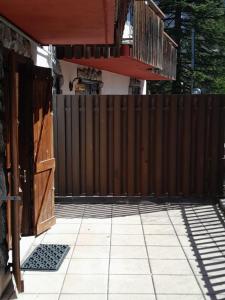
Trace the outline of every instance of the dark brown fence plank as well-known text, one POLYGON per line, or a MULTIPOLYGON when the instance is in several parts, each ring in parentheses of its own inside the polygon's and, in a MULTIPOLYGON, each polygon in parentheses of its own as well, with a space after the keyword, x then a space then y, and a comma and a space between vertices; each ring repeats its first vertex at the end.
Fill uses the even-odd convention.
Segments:
POLYGON ((215 99, 213 99, 212 106, 212 126, 211 124, 212 130, 211 157, 211 171, 213 175, 211 178, 210 186, 211 188, 211 193, 213 194, 217 192, 218 174, 218 168, 219 160, 218 158, 219 142, 220 122, 219 124, 220 116, 220 101, 215 101, 215 99))
POLYGON ((108 193, 111 195, 113 195, 114 191, 114 98, 113 96, 109 96, 108 103, 108 134, 107 132, 108 140, 108 170, 107 168, 108 176, 108 193))
POLYGON ((176 151, 177 155, 177 171, 176 169, 177 176, 176 181, 177 179, 177 195, 182 196, 183 194, 183 188, 182 184, 183 180, 183 170, 182 172, 183 164, 183 155, 184 139, 183 135, 184 129, 184 96, 181 95, 179 98, 178 102, 177 129, 177 141, 176 139, 177 147, 176 151), (178 142, 179 140, 179 144, 178 142))
POLYGON ((168 96, 164 96, 163 111, 163 133, 162 131, 163 139, 163 153, 162 176, 162 183, 163 189, 162 187, 162 192, 165 196, 168 195, 168 186, 169 182, 168 173, 168 167, 169 159, 168 161, 169 149, 169 117, 170 103, 169 98, 168 96))
POLYGON ((141 161, 141 181, 142 185, 141 188, 141 192, 144 196, 149 194, 149 101, 150 103, 149 98, 150 97, 146 96, 142 98, 142 133, 141 150, 142 154, 141 161))
POLYGON ((135 191, 135 142, 135 138, 134 134, 135 130, 135 98, 129 96, 128 99, 128 147, 127 151, 128 161, 128 171, 127 175, 128 179, 128 195, 134 195, 135 191))
POLYGON ((156 124, 155 120, 156 116, 156 99, 157 98, 153 97, 149 99, 150 103, 150 108, 149 112, 150 116, 150 122, 149 141, 149 163, 150 161, 149 170, 149 181, 150 193, 151 195, 155 195, 156 190, 155 189, 156 185, 155 184, 155 170, 156 164, 155 155, 156 149, 155 145, 156 133, 156 124))
POLYGON ((72 143, 71 145, 72 139, 72 125, 71 120, 72 122, 71 115, 71 98, 70 96, 66 96, 65 101, 65 118, 66 116, 65 125, 66 125, 65 128, 66 148, 66 179, 66 195, 71 195, 73 194, 72 181, 72 167, 71 169, 72 161, 72 143))
POLYGON ((190 194, 190 171, 191 141, 191 109, 192 105, 191 96, 187 96, 185 97, 184 98, 184 113, 185 111, 184 118, 184 125, 183 138, 184 136, 183 143, 183 158, 182 160, 183 164, 182 168, 183 172, 183 177, 182 175, 183 181, 183 192, 186 197, 190 194))
POLYGON ((87 98, 86 96, 86 190, 88 195, 92 195, 94 192, 94 157, 93 152, 94 148, 93 131, 93 120, 94 122, 93 115, 93 98, 92 96, 88 96, 87 98))
POLYGON ((163 98, 158 96, 155 96, 156 100, 156 130, 155 149, 155 166, 156 164, 155 171, 155 188, 156 194, 157 196, 161 195, 162 191, 162 159, 163 151, 162 147, 163 135, 162 136, 163 130, 163 98))
POLYGON ((65 105, 64 107, 65 101, 65 97, 63 96, 57 96, 57 110, 56 114, 58 123, 57 142, 58 140, 58 158, 59 158, 56 164, 57 164, 57 171, 59 174, 59 179, 60 177, 58 190, 59 191, 59 195, 66 195, 66 169, 65 171, 66 166, 65 155, 66 155, 65 150, 65 105))
MULTIPOLYGON (((56 162, 56 169, 58 169, 58 159, 59 161, 58 151, 59 147, 58 146, 58 129, 57 114, 56 116, 57 110, 57 98, 55 95, 53 98, 53 112, 54 110, 53 118, 54 138, 54 155, 56 162)), ((55 175, 55 194, 58 195, 59 193, 59 189, 58 191, 59 185, 59 174, 58 170, 56 170, 55 175)))
POLYGON ((191 193, 194 194, 196 190, 196 167, 197 155, 196 157, 197 149, 197 129, 198 123, 197 125, 198 107, 198 97, 194 96, 192 98, 192 109, 191 128, 191 155, 190 153, 191 159, 190 158, 191 168, 191 177, 190 181, 191 189, 191 193))
POLYGON ((170 104, 170 117, 169 121, 170 125, 169 130, 169 142, 168 157, 169 161, 168 180, 168 192, 169 196, 173 196, 177 194, 177 109, 178 101, 177 96, 175 96, 171 99, 170 104))
POLYGON ((121 176, 121 100, 120 96, 118 96, 114 98, 114 192, 117 196, 121 194, 121 183, 122 185, 121 176))
POLYGON ((135 111, 135 194, 137 195, 141 195, 141 150, 141 106, 141 100, 142 102, 141 96, 137 97, 136 96, 135 111))
POLYGON ((81 194, 86 194, 87 191, 86 186, 86 99, 84 96, 80 96, 80 122, 81 126, 80 135, 80 156, 81 170, 80 174, 81 178, 81 194))
POLYGON ((80 120, 79 101, 79 97, 72 97, 71 106, 72 104, 72 163, 71 168, 72 168, 73 188, 73 195, 78 195, 81 193, 80 184, 81 179, 80 176, 80 155, 81 157, 80 150, 80 120))
POLYGON ((95 97, 94 100, 94 183, 95 189, 94 187, 95 194, 99 195, 100 193, 100 112, 99 101, 99 97, 95 97))
POLYGON ((108 102, 107 96, 103 96, 101 97, 100 106, 100 189, 101 195, 106 195, 108 192, 108 181, 107 170, 108 166, 107 159, 107 153, 108 149, 107 142, 107 100, 108 102))
POLYGON ((126 195, 128 190, 127 188, 128 186, 127 174, 128 170, 128 158, 127 154, 128 150, 128 134, 127 136, 128 128, 128 99, 127 97, 123 97, 122 102, 122 191, 123 195, 126 195))
POLYGON ((197 132, 197 159, 196 164, 197 162, 196 168, 196 172, 197 178, 196 191, 198 195, 203 195, 204 193, 205 170, 205 165, 204 154, 206 145, 205 144, 205 133, 206 119, 205 121, 206 113, 206 100, 204 96, 200 96, 199 99, 198 122, 197 120, 198 125, 197 132))

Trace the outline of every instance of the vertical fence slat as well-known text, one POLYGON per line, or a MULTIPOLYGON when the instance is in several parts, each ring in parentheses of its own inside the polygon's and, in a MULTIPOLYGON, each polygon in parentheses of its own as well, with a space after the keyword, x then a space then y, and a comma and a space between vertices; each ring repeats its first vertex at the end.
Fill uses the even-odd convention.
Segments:
POLYGON ((113 194, 114 190, 114 112, 113 108, 114 108, 113 102, 114 104, 114 100, 113 96, 109 96, 108 105, 108 134, 107 132, 108 140, 108 170, 107 168, 108 176, 108 192, 111 196, 113 194))
POLYGON ((173 196, 177 194, 177 141, 177 109, 178 101, 177 96, 175 96, 171 99, 170 104, 170 116, 169 123, 170 121, 169 136, 169 150, 168 148, 169 153, 168 157, 169 161, 168 180, 168 190, 169 196, 173 196))
POLYGON ((148 195, 149 193, 149 142, 149 98, 150 97, 146 96, 142 98, 142 132, 141 149, 142 153, 141 162, 141 182, 142 184, 141 189, 141 193, 144 195, 148 195))
POLYGON ((184 123, 184 97, 183 95, 179 97, 178 104, 178 110, 177 129, 177 170, 176 168, 177 176, 177 195, 181 196, 182 194, 183 196, 183 188, 182 184, 183 180, 183 155, 184 139, 183 135, 184 123))
POLYGON ((108 102, 107 96, 103 96, 101 97, 100 106, 100 191, 101 195, 106 195, 108 192, 108 181, 107 170, 108 166, 107 161, 107 100, 108 102))
POLYGON ((80 151, 81 173, 81 194, 86 194, 86 101, 84 96, 80 96, 80 133, 81 143, 80 151))
POLYGON ((135 98, 129 96, 128 99, 128 147, 127 151, 128 161, 128 168, 127 172, 128 184, 128 195, 134 195, 135 189, 134 191, 135 183, 135 161, 134 163, 135 155, 135 141, 134 137, 135 127, 135 98))
POLYGON ((71 145, 72 140, 72 136, 71 119, 71 100, 70 96, 66 96, 65 101, 65 121, 66 126, 65 128, 66 148, 66 179, 67 177, 66 184, 66 194, 68 195, 72 195, 72 167, 71 169, 72 161, 72 143, 71 145))
POLYGON ((140 195, 141 193, 141 184, 140 180, 141 172, 141 129, 141 96, 140 96, 136 98, 135 109, 135 193, 136 195, 140 195))
POLYGON ((191 165, 191 177, 190 181, 191 189, 191 193, 195 194, 196 188, 196 154, 197 128, 197 122, 198 104, 198 97, 194 96, 193 98, 192 96, 192 109, 191 128, 191 157, 190 161, 191 165))
POLYGON ((86 190, 88 195, 93 195, 94 191, 94 157, 93 153, 94 149, 93 136, 93 120, 94 122, 93 115, 93 97, 89 96, 87 97, 86 98, 86 190))
POLYGON ((99 97, 95 97, 94 112, 94 183, 95 189, 94 187, 95 194, 99 195, 100 193, 100 112, 99 101, 99 97))
POLYGON ((221 94, 220 99, 220 123, 219 127, 220 125, 219 148, 219 183, 218 181, 219 187, 218 196, 223 197, 225 196, 225 96, 221 94), (221 141, 224 141, 222 144, 221 141))
POLYGON ((78 195, 81 193, 80 184, 81 179, 80 178, 80 127, 80 118, 79 105, 80 107, 79 101, 79 97, 72 97, 71 103, 72 107, 72 163, 71 167, 72 167, 73 188, 73 195, 78 195))
POLYGON ((215 99, 213 99, 212 106, 212 130, 211 157, 211 165, 212 163, 211 170, 212 174, 211 175, 211 185, 210 183, 211 190, 211 194, 215 194, 217 192, 218 174, 218 167, 219 161, 218 157, 219 143, 219 134, 220 130, 219 117, 220 114, 219 109, 220 108, 219 101, 215 101, 215 99))
POLYGON ((157 196, 161 195, 162 189, 162 157, 163 153, 162 144, 163 135, 162 137, 163 127, 163 98, 158 96, 154 96, 156 97, 156 129, 155 148, 155 164, 156 166, 154 172, 155 170, 155 186, 156 194, 157 196))
POLYGON ((65 169, 66 165, 65 156, 66 155, 65 150, 65 105, 64 107, 65 101, 65 97, 63 96, 58 96, 57 99, 57 112, 56 117, 57 115, 58 135, 58 139, 57 137, 58 145, 58 154, 60 158, 57 163, 58 166, 57 171, 58 171, 60 180, 59 181, 59 193, 61 196, 66 195, 66 174, 65 169))
POLYGON ((58 191, 59 185, 59 180, 58 163, 58 159, 59 161, 58 154, 58 133, 57 135, 58 131, 57 115, 57 98, 55 95, 53 98, 53 121, 54 143, 54 155, 56 162, 55 180, 55 194, 58 195, 59 193, 59 189, 58 191))
POLYGON ((199 97, 199 104, 198 119, 197 124, 198 122, 197 135, 197 163, 196 170, 197 180, 196 191, 198 195, 203 195, 204 193, 204 184, 205 174, 204 153, 206 148, 205 139, 205 124, 206 104, 205 98, 206 97, 203 96, 199 97))
POLYGON ((182 175, 183 181, 183 194, 187 197, 190 193, 190 169, 191 143, 191 97, 185 95, 184 100, 184 128, 183 135, 184 139, 183 156, 182 163, 183 161, 183 168, 182 166, 183 173, 183 177, 182 175))
POLYGON ((163 186, 162 191, 163 195, 168 195, 168 186, 169 182, 168 177, 168 162, 169 142, 169 116, 170 102, 168 96, 165 96, 164 98, 163 111, 163 133, 162 131, 163 139, 163 162, 162 167, 163 171, 162 176, 162 184, 163 186))
POLYGON ((127 97, 123 97, 122 112, 122 192, 125 196, 127 194, 128 188, 127 190, 128 184, 127 176, 128 160, 127 152, 128 144, 128 138, 127 134, 128 126, 128 99, 127 97))
POLYGON ((149 136, 149 181, 149 185, 150 193, 151 195, 155 195, 156 190, 155 187, 155 168, 156 164, 155 157, 155 142, 156 134, 155 130, 156 126, 155 127, 156 109, 156 101, 155 97, 151 97, 153 98, 150 98, 150 111, 149 109, 150 118, 149 127, 150 125, 149 136))
POLYGON ((121 194, 121 182, 122 184, 121 177, 121 101, 120 96, 116 96, 114 99, 114 194, 119 195, 121 194))

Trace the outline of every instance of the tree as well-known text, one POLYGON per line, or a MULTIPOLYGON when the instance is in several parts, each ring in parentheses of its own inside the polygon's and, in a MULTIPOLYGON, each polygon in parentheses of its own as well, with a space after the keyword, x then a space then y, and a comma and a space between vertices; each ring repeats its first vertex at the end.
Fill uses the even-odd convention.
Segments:
POLYGON ((197 1, 185 0, 160 0, 156 2, 166 14, 165 23, 165 29, 176 42, 178 44, 177 55, 177 77, 176 81, 170 82, 160 82, 150 83, 150 88, 152 93, 190 93, 193 86, 200 88, 205 92, 210 93, 225 93, 225 15, 225 5, 224 0, 201 0, 197 1), (195 66, 194 71, 192 64, 193 54, 192 48, 193 40, 195 43, 195 66), (193 38, 194 31, 194 40, 193 38))

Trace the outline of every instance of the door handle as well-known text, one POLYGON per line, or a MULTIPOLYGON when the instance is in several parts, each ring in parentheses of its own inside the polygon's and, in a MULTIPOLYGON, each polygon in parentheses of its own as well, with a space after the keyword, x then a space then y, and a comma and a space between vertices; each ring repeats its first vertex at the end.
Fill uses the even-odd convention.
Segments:
POLYGON ((21 178, 23 178, 23 182, 26 183, 27 181, 27 171, 25 170, 23 170, 23 175, 20 175, 21 178))

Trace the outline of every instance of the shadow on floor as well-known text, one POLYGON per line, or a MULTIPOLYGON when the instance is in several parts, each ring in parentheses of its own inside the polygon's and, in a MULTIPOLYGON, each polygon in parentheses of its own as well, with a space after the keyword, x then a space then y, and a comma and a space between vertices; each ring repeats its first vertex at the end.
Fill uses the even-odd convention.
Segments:
MULTIPOLYGON (((152 216, 156 213, 165 211, 169 216, 173 214, 172 211, 177 211, 181 221, 185 233, 180 234, 175 230, 179 241, 182 234, 186 235, 192 250, 188 258, 193 264, 192 269, 195 274, 201 288, 208 299, 225 300, 225 218, 220 208, 215 202, 210 200, 177 198, 173 200, 169 199, 158 199, 138 197, 133 198, 113 197, 108 198, 100 197, 98 198, 86 197, 81 198, 76 197, 69 199, 61 199, 56 204, 56 218, 94 218, 99 219, 108 218, 123 217, 135 215, 147 215, 152 216)), ((173 225, 173 220, 170 221, 173 225)))
POLYGON ((225 221, 224 216, 218 205, 198 205, 191 208, 182 207, 182 214, 188 237, 190 241, 193 253, 193 257, 196 263, 197 268, 196 272, 200 276, 198 279, 206 295, 210 296, 210 299, 225 299, 225 221))

